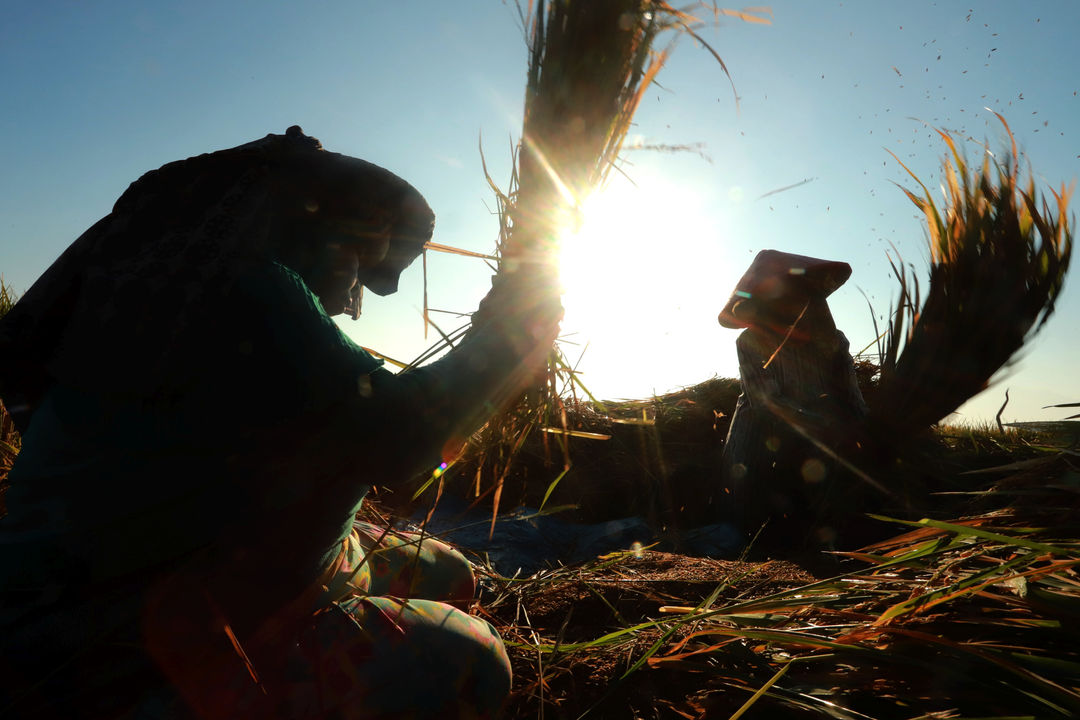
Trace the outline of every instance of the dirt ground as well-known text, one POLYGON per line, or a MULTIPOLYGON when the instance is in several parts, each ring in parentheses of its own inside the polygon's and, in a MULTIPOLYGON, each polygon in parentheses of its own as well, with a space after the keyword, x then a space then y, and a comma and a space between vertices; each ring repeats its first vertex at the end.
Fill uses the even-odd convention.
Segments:
MULTIPOLYGON (((734 712, 751 694, 738 688, 719 695, 703 683, 700 673, 717 669, 686 662, 666 663, 659 654, 623 681, 619 680, 632 663, 663 637, 668 650, 695 630, 692 623, 674 630, 663 624, 601 648, 575 648, 575 643, 585 643, 621 628, 673 616, 672 609, 695 607, 715 593, 714 602, 748 600, 812 582, 830 569, 818 566, 813 572, 791 561, 746 562, 701 558, 644 550, 637 557, 629 553, 592 566, 554 571, 547 577, 516 583, 487 579, 480 599, 483 611, 508 641, 516 682, 507 716, 514 718, 576 718, 588 710, 591 717, 619 719, 698 717, 702 713, 734 712), (538 653, 536 645, 544 643, 563 647, 554 653, 538 653)), ((746 666, 737 670, 749 688, 768 679, 756 670, 751 652, 746 651, 746 666)), ((738 652, 729 654, 738 663, 738 652)))

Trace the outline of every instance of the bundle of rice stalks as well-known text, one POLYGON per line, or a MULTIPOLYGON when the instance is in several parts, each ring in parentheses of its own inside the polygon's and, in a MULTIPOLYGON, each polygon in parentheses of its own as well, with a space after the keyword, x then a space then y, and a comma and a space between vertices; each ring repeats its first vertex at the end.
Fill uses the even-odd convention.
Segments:
MULTIPOLYGON (((693 33, 697 20, 661 0, 560 0, 530 4, 522 19, 529 30, 529 55, 523 131, 509 188, 504 193, 487 177, 497 197, 500 222, 499 275, 512 275, 523 262, 555 272, 560 239, 575 222, 584 199, 602 184, 615 162, 642 95, 667 58, 671 48, 654 50, 656 38, 669 29, 693 33)), ((523 401, 491 420, 474 442, 498 460, 480 464, 493 466, 494 504, 497 513, 502 480, 526 436, 537 426, 565 426, 558 388, 569 367, 553 352, 545 378, 538 378, 523 401)), ((563 445, 563 471, 570 464, 563 445)))
POLYGON ((1003 117, 997 115, 1010 139, 1010 146, 1000 160, 987 152, 979 169, 972 170, 949 133, 938 130, 951 151, 943 163, 944 205, 940 210, 928 188, 905 166, 922 190, 922 195, 903 189, 927 219, 931 259, 930 277, 924 301, 918 281, 909 278, 901 265, 892 265, 902 290, 899 305, 892 318, 880 364, 880 377, 871 404, 870 422, 878 437, 902 440, 938 421, 988 386, 989 381, 1041 327, 1052 313, 1069 264, 1073 242, 1067 207, 1072 188, 1050 189, 1053 203, 1037 192, 1030 172, 1022 182, 1015 139, 1003 117))

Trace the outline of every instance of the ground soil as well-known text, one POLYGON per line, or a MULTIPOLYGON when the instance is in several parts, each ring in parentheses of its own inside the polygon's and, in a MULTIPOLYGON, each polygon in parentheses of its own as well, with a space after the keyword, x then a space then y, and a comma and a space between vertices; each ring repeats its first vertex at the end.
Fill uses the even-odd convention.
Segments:
MULTIPOLYGON (((667 663, 662 660, 681 639, 694 631, 693 623, 676 630, 666 639, 665 648, 655 659, 620 682, 627 669, 674 626, 662 625, 637 634, 632 641, 617 642, 603 648, 575 650, 572 644, 594 640, 604 634, 639 623, 676 617, 660 608, 695 607, 719 589, 714 602, 749 600, 810 583, 833 570, 826 563, 811 569, 790 561, 745 562, 693 557, 645 550, 639 556, 626 556, 604 568, 587 567, 556 572, 549 578, 514 584, 487 581, 481 597, 483 611, 509 642, 516 683, 507 716, 515 718, 576 718, 588 710, 591 717, 619 719, 695 717, 735 711, 752 693, 736 687, 724 694, 703 686, 700 672, 715 670, 689 662, 667 663), (536 645, 546 643, 571 647, 554 653, 537 653, 536 645)), ((744 666, 736 671, 747 689, 765 681, 748 649, 744 666)), ((738 664, 739 652, 727 654, 738 664)))

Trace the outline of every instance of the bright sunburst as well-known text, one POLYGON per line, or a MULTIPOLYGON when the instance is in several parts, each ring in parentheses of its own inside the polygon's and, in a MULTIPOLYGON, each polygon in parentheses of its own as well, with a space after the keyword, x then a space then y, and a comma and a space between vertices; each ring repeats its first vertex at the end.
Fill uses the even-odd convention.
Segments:
POLYGON ((734 338, 720 330, 715 318, 737 278, 723 260, 726 230, 693 189, 656 176, 636 185, 618 176, 608 186, 585 201, 580 229, 564 238, 561 259, 565 309, 564 336, 579 346, 563 345, 572 363, 588 345, 581 364, 581 379, 593 394, 604 398, 643 397, 732 372, 731 348, 734 338))

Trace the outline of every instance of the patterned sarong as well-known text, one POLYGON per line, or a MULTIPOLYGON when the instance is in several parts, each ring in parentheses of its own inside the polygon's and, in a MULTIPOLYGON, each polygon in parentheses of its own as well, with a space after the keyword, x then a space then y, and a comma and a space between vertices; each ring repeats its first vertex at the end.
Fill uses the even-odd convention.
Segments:
POLYGON ((338 570, 328 585, 329 605, 316 613, 298 641, 299 656, 307 669, 307 681, 293 684, 289 702, 296 717, 322 717, 328 713, 344 718, 418 718, 495 717, 510 691, 511 669, 501 638, 487 622, 462 611, 474 597, 475 579, 470 565, 460 552, 433 538, 356 523, 338 570))

